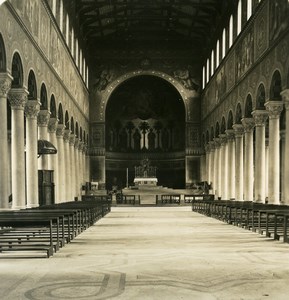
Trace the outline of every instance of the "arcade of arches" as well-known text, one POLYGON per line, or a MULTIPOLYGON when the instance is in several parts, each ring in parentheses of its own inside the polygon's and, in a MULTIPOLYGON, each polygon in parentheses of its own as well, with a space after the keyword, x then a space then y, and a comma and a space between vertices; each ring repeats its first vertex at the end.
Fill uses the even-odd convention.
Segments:
POLYGON ((106 5, 102 1, 10 0, 0 6, 0 172, 0 209, 34 207, 40 206, 39 176, 50 176, 54 184, 54 202, 58 203, 80 198, 87 182, 98 182, 98 190, 110 189, 113 183, 125 188, 127 168, 129 172, 129 185, 133 184, 133 167, 146 157, 157 167, 160 186, 189 190, 194 183, 204 181, 210 182, 215 198, 289 204, 289 54, 288 0, 236 1, 220 4, 216 1, 186 1, 170 7, 166 1, 149 2, 146 10, 142 1, 128 4, 116 0, 114 5, 106 5), (57 148, 57 154, 38 154, 38 140, 47 140, 57 148), (210 32, 207 28, 214 21, 216 26, 210 32))

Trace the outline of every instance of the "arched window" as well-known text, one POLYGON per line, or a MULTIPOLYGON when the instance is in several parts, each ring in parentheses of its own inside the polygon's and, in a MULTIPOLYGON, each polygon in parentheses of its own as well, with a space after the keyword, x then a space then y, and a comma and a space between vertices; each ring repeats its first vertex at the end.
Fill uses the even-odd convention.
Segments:
POLYGON ((252 98, 250 94, 247 97, 245 107, 245 115, 244 113, 245 118, 252 118, 252 109, 253 111, 252 98))
POLYGON ((228 115, 227 128, 228 129, 232 129, 233 123, 233 113, 230 109, 230 111, 228 115))
POLYGON ((247 0, 247 20, 251 17, 252 13, 252 0, 247 0))
POLYGON ((229 49, 232 45, 233 43, 233 15, 231 15, 229 23, 229 49))
POLYGON ((264 109, 265 109, 265 105, 264 107, 265 101, 265 89, 263 84, 261 84, 258 88, 256 99, 256 108, 257 110, 264 109))
POLYGON ((238 36, 242 29, 242 0, 239 0, 237 12, 237 36, 238 36))
POLYGON ((75 130, 74 129, 74 121, 73 117, 71 117, 70 126, 71 133, 74 134, 75 130))
POLYGON ((242 115, 242 111, 240 103, 238 103, 236 109, 236 114, 235 123, 237 124, 241 124, 242 115))
POLYGON ((219 65, 220 51, 220 43, 218 39, 216 47, 216 69, 219 65))
POLYGON ((272 79, 270 89, 270 100, 281 100, 281 96, 280 94, 282 90, 281 77, 280 73, 279 71, 275 71, 272 77, 272 79))
POLYGON ((69 116, 67 110, 65 113, 65 129, 69 129, 69 122, 70 124, 69 120, 69 116))
POLYGON ((215 69, 214 56, 214 50, 212 50, 211 57, 211 77, 213 74, 215 69))
POLYGON ((226 29, 224 28, 222 36, 222 58, 224 58, 226 53, 226 29))
POLYGON ((206 81, 205 75, 206 69, 205 71, 205 66, 203 66, 202 81, 202 87, 204 90, 206 82, 205 79, 206 81))

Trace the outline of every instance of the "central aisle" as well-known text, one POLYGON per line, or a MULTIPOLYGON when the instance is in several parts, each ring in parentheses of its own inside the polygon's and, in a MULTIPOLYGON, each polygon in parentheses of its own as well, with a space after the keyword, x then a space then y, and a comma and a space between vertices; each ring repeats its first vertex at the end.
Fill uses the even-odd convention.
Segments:
POLYGON ((267 239, 259 235, 192 212, 190 207, 171 207, 167 208, 157 207, 113 207, 112 212, 87 230, 49 259, 0 259, 1 274, 0 283, 1 299, 59 300, 76 299, 111 299, 126 300, 130 299, 151 300, 184 299, 209 300, 213 299, 226 300, 289 299, 289 245, 267 239))

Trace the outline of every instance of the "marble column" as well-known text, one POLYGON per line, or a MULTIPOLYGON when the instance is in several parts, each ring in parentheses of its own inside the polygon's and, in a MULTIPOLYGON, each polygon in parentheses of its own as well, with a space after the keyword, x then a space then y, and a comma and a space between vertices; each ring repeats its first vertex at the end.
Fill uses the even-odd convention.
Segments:
POLYGON ((0 180, 0 209, 8 209, 9 207, 9 164, 8 141, 7 117, 7 95, 11 87, 12 77, 9 73, 0 73, 0 129, 1 127, 0 134, 0 150, 1 164, 0 175, 1 173, 0 180))
POLYGON ((221 146, 219 138, 214 138, 215 146, 215 151, 214 168, 215 172, 214 172, 215 190, 214 189, 215 195, 215 199, 218 199, 218 197, 221 197, 220 192, 221 178, 220 159, 220 146, 221 146))
POLYGON ((265 203, 269 202, 268 201, 268 190, 269 174, 269 144, 269 140, 267 137, 265 140, 265 203))
POLYGON ((83 178, 83 142, 81 141, 80 140, 78 149, 79 163, 79 175, 78 179, 79 185, 79 197, 81 200, 82 190, 82 186, 84 181, 83 178))
POLYGON ((265 197, 266 199, 265 190, 265 152, 265 127, 266 121, 268 117, 268 112, 264 110, 256 110, 252 112, 252 114, 255 121, 255 198, 255 202, 261 203, 265 203, 265 197))
POLYGON ((201 172, 200 173, 201 181, 205 181, 206 179, 206 156, 204 153, 201 157, 200 162, 201 167, 200 165, 201 172))
POLYGON ((211 149, 210 156, 210 180, 209 184, 210 183, 212 187, 211 191, 213 194, 215 185, 214 179, 215 167, 214 163, 215 165, 215 143, 212 141, 209 142, 210 146, 210 151, 211 149))
POLYGON ((206 180, 209 184, 211 180, 211 172, 210 174, 211 168, 211 151, 210 144, 208 144, 205 146, 206 156, 206 180))
POLYGON ((221 196, 223 200, 228 200, 228 162, 227 135, 225 134, 220 134, 221 142, 221 176, 222 180, 221 191, 221 196))
POLYGON ((70 149, 69 145, 70 137, 70 131, 69 129, 65 129, 64 132, 64 138, 63 136, 64 142, 64 146, 65 164, 64 168, 65 178, 65 195, 64 202, 68 202, 73 200, 71 194, 71 176, 72 178, 71 169, 70 149))
POLYGON ((234 132, 235 136, 235 199, 239 201, 243 201, 244 199, 244 186, 243 182, 244 176, 244 168, 243 139, 244 129, 242 124, 234 124, 233 127, 234 132))
POLYGON ((26 125, 26 187, 27 203, 26 205, 28 208, 37 207, 39 206, 38 179, 38 147, 37 138, 38 134, 37 129, 37 117, 40 110, 40 105, 41 103, 37 100, 28 100, 25 107, 26 125))
POLYGON ((281 182, 280 189, 280 204, 282 204, 282 205, 286 203, 285 201, 284 192, 284 188, 287 182, 287 178, 284 177, 285 170, 285 166, 284 162, 285 158, 285 143, 286 131, 284 130, 280 130, 280 167, 281 165, 280 174, 280 178, 281 182))
POLYGON ((65 201, 65 162, 64 145, 64 141, 63 137, 64 133, 64 128, 65 128, 63 124, 58 124, 56 131, 57 144, 57 148, 58 152, 57 151, 58 161, 58 188, 57 186, 58 202, 60 203, 65 201))
POLYGON ((27 99, 28 91, 24 88, 14 88, 9 91, 8 96, 11 105, 12 113, 12 130, 11 134, 12 140, 12 191, 12 200, 13 198, 12 207, 14 209, 22 209, 26 207, 25 186, 25 164, 24 141, 24 109, 27 99))
POLYGON ((279 144, 280 140, 279 123, 280 115, 283 109, 283 105, 284 105, 282 101, 267 101, 265 104, 266 109, 269 111, 269 163, 268 194, 268 203, 273 204, 280 204, 280 155, 279 150, 280 152, 280 146, 279 144))
POLYGON ((74 143, 74 162, 72 162, 74 171, 74 198, 75 196, 78 200, 79 198, 79 189, 80 191, 79 182, 79 150, 78 152, 79 144, 79 140, 76 136, 74 143))
POLYGON ((244 180, 244 200, 247 201, 253 201, 254 199, 254 159, 253 138, 253 131, 255 124, 254 119, 252 118, 244 118, 243 117, 242 122, 244 128, 245 136, 245 147, 244 180))
MULTIPOLYGON (((286 120, 285 139, 285 144, 284 163, 284 173, 283 175, 285 180, 288 180, 289 176, 289 89, 286 89, 281 92, 282 99, 284 103, 286 111, 286 120)), ((283 198, 284 204, 289 205, 289 184, 287 183, 288 184, 284 184, 283 194, 283 198)))
POLYGON ((70 192, 70 201, 74 201, 75 193, 75 185, 76 187, 75 174, 76 170, 75 165, 75 147, 74 149, 76 137, 75 134, 70 134, 69 140, 70 164, 71 171, 70 174, 70 183, 71 183, 69 188, 70 192))
POLYGON ((233 129, 230 129, 226 130, 227 137, 228 143, 227 141, 228 147, 228 199, 235 199, 235 141, 234 137, 235 137, 233 129))
MULTIPOLYGON (((48 127, 50 116, 50 112, 47 110, 40 110, 37 121, 38 123, 38 139, 41 140, 48 140, 48 127)), ((46 155, 41 155, 38 160, 38 169, 41 170, 48 170, 48 156, 46 155)))
MULTIPOLYGON (((53 175, 54 173, 54 181, 55 199, 55 203, 59 203, 59 196, 58 191, 59 183, 58 164, 59 166, 58 159, 58 153, 55 154, 48 155, 48 169, 50 170, 54 170, 53 175)), ((56 131, 57 129, 58 119, 56 118, 50 118, 49 120, 48 129, 49 137, 49 141, 54 145, 58 152, 57 145, 56 131)))

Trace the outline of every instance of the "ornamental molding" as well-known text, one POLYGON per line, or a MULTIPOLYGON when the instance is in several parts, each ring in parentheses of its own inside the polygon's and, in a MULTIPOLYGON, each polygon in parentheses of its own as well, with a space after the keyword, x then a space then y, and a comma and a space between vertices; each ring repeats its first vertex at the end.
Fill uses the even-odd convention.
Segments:
POLYGON ((69 139, 69 144, 70 146, 74 146, 76 138, 77 137, 73 134, 70 134, 69 139))
POLYGON ((14 89, 10 89, 8 93, 8 97, 11 107, 12 110, 24 110, 25 105, 27 101, 28 91, 24 88, 12 88, 14 89))
POLYGON ((220 134, 219 136, 221 144, 221 146, 225 146, 227 143, 227 135, 225 134, 220 134))
POLYGON ((242 124, 235 124, 231 127, 233 127, 234 133, 236 138, 240 138, 243 137, 244 132, 244 128, 242 124))
POLYGON ((221 139, 219 138, 214 138, 215 148, 216 149, 220 148, 221 144, 221 139))
POLYGON ((11 89, 11 86, 13 78, 9 73, 0 73, 0 97, 4 97, 6 98, 10 89, 11 89))
POLYGON ((28 100, 26 103, 24 110, 25 114, 25 117, 28 119, 37 119, 40 109, 40 105, 41 105, 40 101, 36 100, 28 100))

